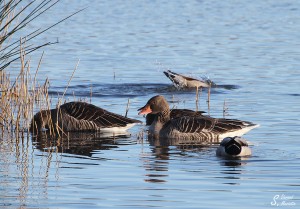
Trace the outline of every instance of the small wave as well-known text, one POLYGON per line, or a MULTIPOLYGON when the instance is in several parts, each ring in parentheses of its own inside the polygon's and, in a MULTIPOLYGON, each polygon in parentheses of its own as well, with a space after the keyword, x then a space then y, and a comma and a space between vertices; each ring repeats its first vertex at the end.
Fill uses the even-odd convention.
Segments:
POLYGON ((300 94, 289 94, 287 95, 294 96, 300 96, 300 94))
POLYGON ((211 88, 222 88, 227 90, 231 90, 238 89, 241 87, 237 85, 216 85, 211 88))

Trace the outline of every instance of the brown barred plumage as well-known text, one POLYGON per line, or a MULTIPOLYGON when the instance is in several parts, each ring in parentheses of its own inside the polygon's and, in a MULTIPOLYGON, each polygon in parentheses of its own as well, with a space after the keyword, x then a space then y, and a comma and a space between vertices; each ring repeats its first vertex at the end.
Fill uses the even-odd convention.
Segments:
MULTIPOLYGON (((187 109, 171 109, 170 112, 170 118, 172 119, 181 117, 185 116, 196 117, 201 115, 206 112, 204 111, 195 111, 187 109)), ((156 114, 152 114, 150 113, 146 115, 146 125, 151 125, 154 120, 156 116, 156 114)))
POLYGON ((39 112, 33 117, 31 125, 30 130, 35 130, 39 131, 44 128, 49 129, 54 128, 58 125, 62 130, 67 131, 108 131, 114 128, 123 128, 124 130, 128 127, 129 128, 133 125, 137 123, 141 123, 141 121, 125 117, 121 115, 110 112, 94 105, 83 102, 70 102, 62 105, 58 108, 49 110, 43 110, 39 112))

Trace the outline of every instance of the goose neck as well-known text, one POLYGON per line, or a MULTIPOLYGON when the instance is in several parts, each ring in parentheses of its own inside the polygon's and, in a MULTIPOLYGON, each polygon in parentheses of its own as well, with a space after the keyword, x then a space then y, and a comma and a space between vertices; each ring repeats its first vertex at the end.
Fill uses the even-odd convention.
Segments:
POLYGON ((169 121, 170 119, 170 111, 171 110, 167 109, 163 111, 159 113, 158 112, 157 119, 158 121, 164 124, 165 123, 169 121))

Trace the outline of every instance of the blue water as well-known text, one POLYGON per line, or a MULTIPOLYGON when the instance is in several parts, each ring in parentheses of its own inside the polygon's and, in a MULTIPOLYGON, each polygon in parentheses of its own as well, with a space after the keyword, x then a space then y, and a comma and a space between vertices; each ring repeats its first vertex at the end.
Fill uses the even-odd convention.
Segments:
MULTIPOLYGON (((0 205, 4 208, 239 208, 272 208, 277 206, 281 208, 298 208, 300 204, 299 150, 300 58, 300 2, 291 0, 281 1, 145 1, 70 1, 64 0, 25 30, 47 26, 82 8, 88 8, 36 39, 37 44, 59 39, 59 43, 43 49, 45 53, 37 78, 42 82, 48 77, 51 83, 50 93, 54 103, 63 93, 75 67, 79 63, 64 99, 68 101, 82 99, 124 116, 128 98, 130 102, 129 117, 145 120, 136 112, 149 98, 157 94, 163 94, 175 107, 195 109, 195 91, 177 91, 163 73, 167 69, 196 77, 207 76, 220 87, 212 89, 210 108, 206 107, 207 91, 201 92, 199 108, 215 117, 223 117, 224 100, 228 109, 226 117, 250 121, 262 125, 245 135, 251 146, 253 156, 234 160, 223 159, 215 156, 216 146, 204 147, 172 144, 163 146, 149 142, 144 131, 148 128, 142 124, 129 130, 130 136, 116 139, 101 139, 97 136, 84 136, 84 141, 75 137, 57 142, 37 139, 30 136, 18 141, 7 136, 0 141, 0 205)), ((33 69, 37 64, 43 51, 38 51, 31 56, 33 69)))

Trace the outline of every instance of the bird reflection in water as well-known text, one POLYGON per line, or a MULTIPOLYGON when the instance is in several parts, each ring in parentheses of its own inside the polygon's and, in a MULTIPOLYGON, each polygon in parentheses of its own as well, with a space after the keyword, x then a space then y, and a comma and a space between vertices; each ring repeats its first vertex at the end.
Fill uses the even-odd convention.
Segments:
POLYGON ((150 144, 151 148, 150 147, 152 154, 149 156, 142 155, 142 159, 146 172, 145 176, 148 177, 144 180, 147 182, 156 183, 163 183, 167 181, 168 173, 169 155, 170 148, 167 146, 154 146, 150 144))
POLYGON ((130 144, 120 140, 125 139, 130 137, 129 132, 128 134, 124 133, 123 135, 114 136, 96 132, 70 132, 65 135, 61 137, 50 137, 48 133, 45 132, 34 137, 33 142, 34 140, 36 148, 42 151, 52 151, 60 153, 65 153, 85 156, 92 157, 94 150, 107 150, 116 148, 120 145, 130 144))
POLYGON ((244 157, 246 156, 242 157, 224 157, 221 159, 220 160, 221 169, 220 174, 221 172, 222 176, 218 178, 222 178, 228 180, 222 184, 236 185, 240 185, 240 181, 242 177, 242 175, 247 171, 244 169, 246 165, 247 167, 248 161, 250 156, 244 157))
POLYGON ((152 152, 150 156, 142 155, 142 159, 146 172, 147 172, 145 176, 148 177, 144 180, 147 182, 156 183, 163 183, 167 182, 168 177, 169 163, 172 155, 180 155, 186 151, 193 151, 201 152, 205 151, 209 148, 211 144, 204 143, 196 140, 186 141, 188 140, 172 139, 155 139, 152 137, 148 137, 149 142, 151 151, 152 152))

